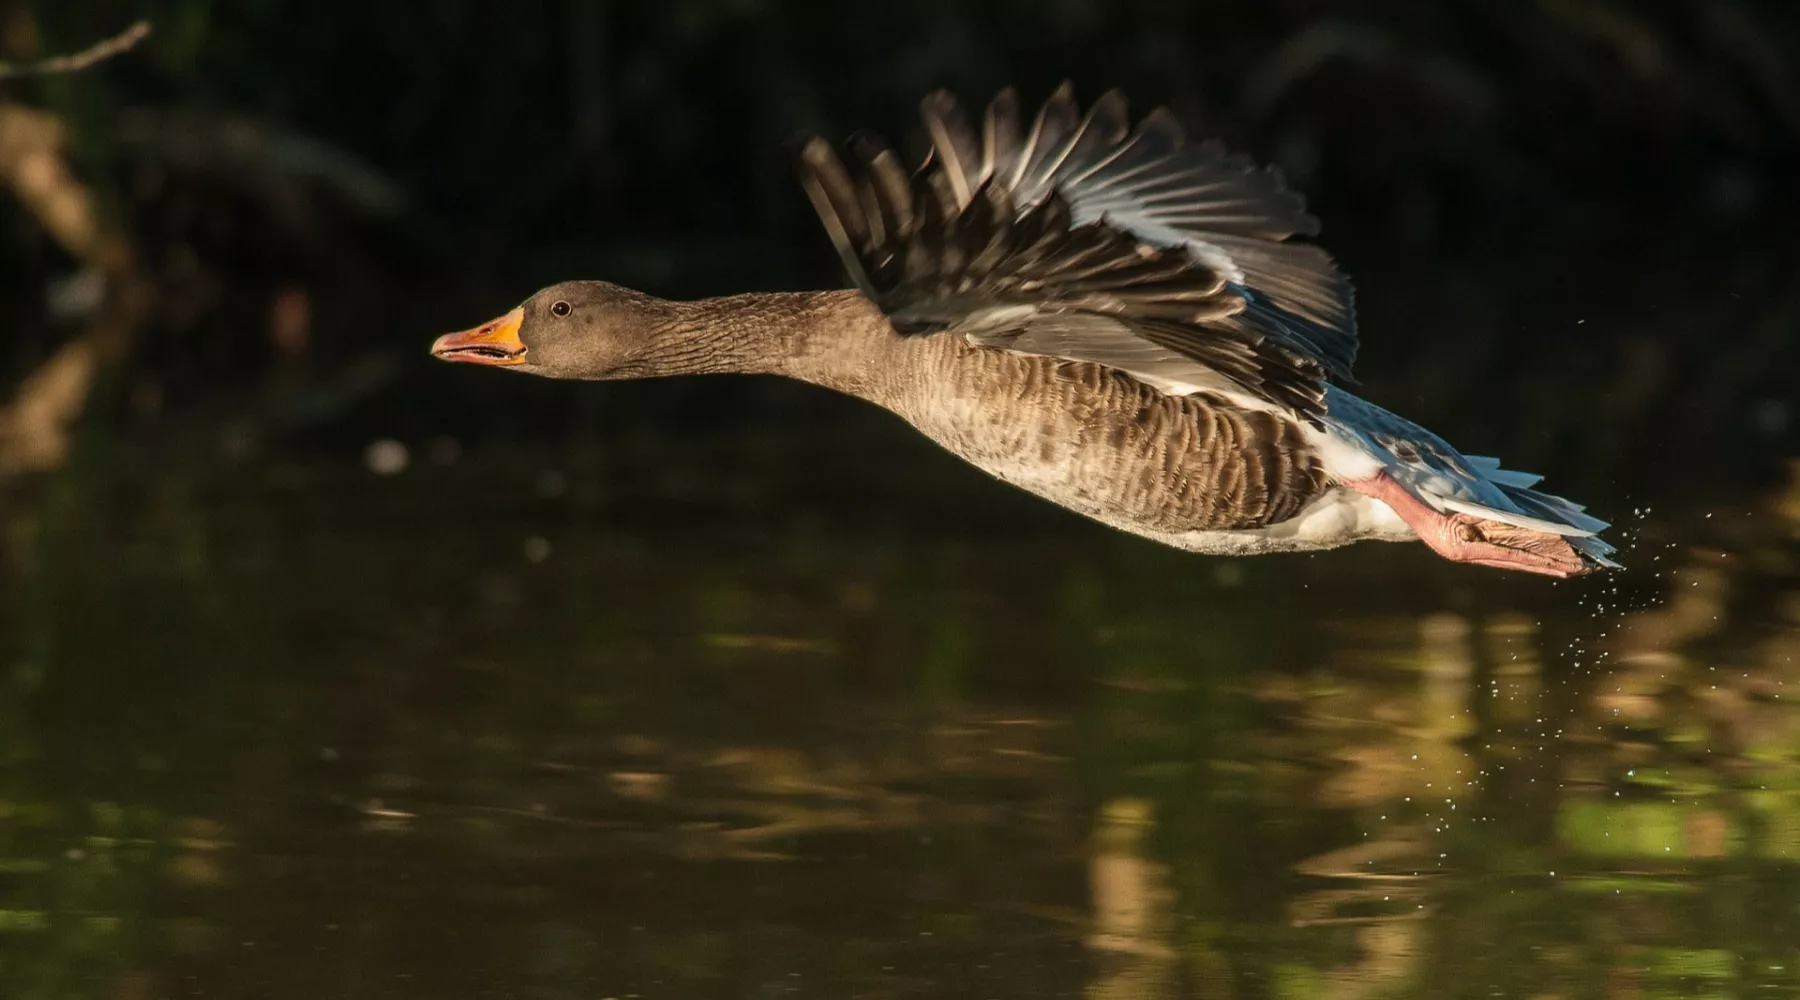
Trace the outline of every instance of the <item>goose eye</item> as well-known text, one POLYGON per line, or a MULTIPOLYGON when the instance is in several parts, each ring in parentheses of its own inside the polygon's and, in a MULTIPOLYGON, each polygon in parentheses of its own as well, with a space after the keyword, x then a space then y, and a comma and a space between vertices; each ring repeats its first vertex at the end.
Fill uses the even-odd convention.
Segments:
POLYGON ((553 303, 551 307, 551 312, 558 317, 566 317, 571 313, 572 307, 569 302, 560 300, 553 303))

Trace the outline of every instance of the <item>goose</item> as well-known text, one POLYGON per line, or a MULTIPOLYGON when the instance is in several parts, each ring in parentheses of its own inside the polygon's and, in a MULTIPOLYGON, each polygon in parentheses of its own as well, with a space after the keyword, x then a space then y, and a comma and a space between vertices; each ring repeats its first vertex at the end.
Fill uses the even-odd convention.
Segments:
POLYGON ((777 374, 835 390, 886 408, 950 452, 999 479, 1117 529, 1192 552, 1234 556, 1329 549, 1363 540, 1421 541, 1447 560, 1565 578, 1616 566, 1601 522, 1575 503, 1534 489, 1541 477, 1502 468, 1498 459, 1462 454, 1436 435, 1345 390, 1358 344, 1352 285, 1322 248, 1293 238, 1316 236, 1320 225, 1279 173, 1210 141, 1189 142, 1174 116, 1161 107, 1132 124, 1123 94, 1112 90, 1083 111, 1065 82, 1025 125, 1015 90, 1001 91, 974 127, 949 93, 932 93, 920 106, 930 151, 913 171, 879 137, 861 132, 840 147, 816 135, 797 145, 798 176, 856 288, 671 301, 604 281, 568 281, 544 288, 498 319, 434 341, 436 358, 562 379, 610 380, 711 373, 777 374))

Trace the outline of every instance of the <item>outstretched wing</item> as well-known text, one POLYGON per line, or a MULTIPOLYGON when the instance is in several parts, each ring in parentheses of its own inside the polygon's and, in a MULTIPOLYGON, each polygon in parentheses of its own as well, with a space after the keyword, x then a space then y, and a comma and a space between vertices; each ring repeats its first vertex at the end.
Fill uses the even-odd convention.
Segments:
POLYGON ((934 155, 910 176, 889 147, 865 134, 847 144, 854 175, 830 145, 815 137, 801 151, 801 178, 851 275, 903 333, 957 331, 976 344, 1115 366, 1170 392, 1221 391, 1317 417, 1327 378, 1348 378, 1356 345, 1350 285, 1321 250, 1283 241, 1318 226, 1275 174, 1223 153, 1215 144, 1187 145, 1172 117, 1159 109, 1130 130, 1122 95, 1110 92, 1081 117, 1066 84, 1046 103, 1028 132, 1020 128, 1016 98, 1006 90, 990 104, 978 139, 948 94, 934 94, 922 108, 934 155))

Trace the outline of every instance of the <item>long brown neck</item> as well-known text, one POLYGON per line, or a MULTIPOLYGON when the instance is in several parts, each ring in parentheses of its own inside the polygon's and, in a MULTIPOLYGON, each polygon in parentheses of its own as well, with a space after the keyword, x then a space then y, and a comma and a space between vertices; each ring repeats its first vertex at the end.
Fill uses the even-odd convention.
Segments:
POLYGON ((878 309, 857 291, 754 293, 693 301, 658 303, 666 312, 659 316, 650 361, 657 374, 748 373, 779 374, 871 399, 877 395, 876 375, 902 347, 901 340, 878 309))

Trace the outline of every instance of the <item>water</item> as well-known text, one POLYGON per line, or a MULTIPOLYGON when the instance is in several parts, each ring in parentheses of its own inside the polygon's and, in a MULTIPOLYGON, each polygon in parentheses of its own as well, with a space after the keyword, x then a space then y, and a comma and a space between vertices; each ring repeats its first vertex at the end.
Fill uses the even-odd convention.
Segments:
POLYGON ((1800 555, 1793 501, 1694 502, 1621 520, 1635 541, 1626 578, 1558 583, 1449 565, 1418 548, 1366 545, 1330 554, 1229 562, 1170 552, 1087 524, 979 478, 895 430, 854 452, 831 432, 620 446, 585 463, 527 451, 379 448, 356 454, 114 472, 113 455, 70 471, 7 515, 0 705, 0 995, 23 998, 1182 997, 1772 997, 1800 989, 1800 555))

